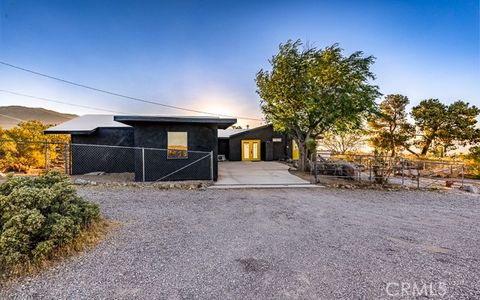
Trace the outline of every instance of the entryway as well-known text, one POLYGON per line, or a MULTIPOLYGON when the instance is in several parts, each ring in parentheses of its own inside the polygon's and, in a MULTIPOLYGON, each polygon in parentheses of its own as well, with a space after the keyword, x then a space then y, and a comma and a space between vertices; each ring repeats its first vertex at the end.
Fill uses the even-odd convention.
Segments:
POLYGON ((254 162, 246 161, 226 161, 224 162, 219 162, 219 174, 218 179, 213 188, 232 187, 243 187, 247 188, 252 187, 316 187, 316 185, 312 185, 307 181, 289 173, 289 166, 280 162, 270 161, 269 162, 263 161, 254 162))
POLYGON ((241 142, 242 156, 242 161, 259 161, 261 158, 261 141, 259 140, 242 140, 241 142))

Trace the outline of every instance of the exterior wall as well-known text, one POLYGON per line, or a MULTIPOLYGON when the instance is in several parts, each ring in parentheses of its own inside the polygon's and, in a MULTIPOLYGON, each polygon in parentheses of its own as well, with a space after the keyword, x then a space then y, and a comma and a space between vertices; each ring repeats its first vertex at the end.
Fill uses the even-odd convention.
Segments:
POLYGON ((221 155, 225 155, 225 156, 228 161, 229 157, 229 139, 225 138, 221 138, 223 139, 218 139, 218 154, 221 155))
MULTIPOLYGON (((218 175, 218 168, 217 155, 218 151, 217 126, 209 124, 162 123, 146 122, 135 122, 131 124, 134 128, 134 138, 136 147, 141 147, 167 149, 167 134, 169 131, 176 132, 188 132, 188 150, 191 151, 213 152, 213 168, 214 180, 216 180, 218 175)), ((146 149, 144 154, 145 156, 145 181, 155 181, 170 173, 179 169, 207 155, 209 153, 196 153, 188 152, 188 159, 168 159, 166 150, 150 150, 146 149)), ((180 171, 164 179, 168 181, 179 180, 211 180, 210 158, 207 157, 180 171)), ((137 150, 135 154, 135 181, 143 181, 143 174, 142 155, 141 150, 137 150)))
POLYGON ((83 174, 92 172, 101 171, 108 173, 113 173, 134 172, 135 168, 134 150, 125 148, 86 146, 82 146, 82 144, 97 145, 125 146, 130 147, 134 147, 134 133, 133 128, 98 128, 94 133, 87 135, 76 135, 72 134, 71 139, 72 143, 71 154, 71 169, 73 175, 83 174))
POLYGON ((265 126, 257 129, 253 129, 230 137, 229 142, 229 160, 234 161, 241 161, 241 140, 257 139, 261 140, 261 159, 285 160, 286 159, 291 158, 291 139, 285 134, 274 132, 273 126, 265 126), (273 138, 281 138, 282 142, 273 142, 273 138), (266 151, 268 151, 270 147, 272 148, 270 155, 266 155, 266 151), (271 142, 271 146, 265 145, 267 142, 271 142))

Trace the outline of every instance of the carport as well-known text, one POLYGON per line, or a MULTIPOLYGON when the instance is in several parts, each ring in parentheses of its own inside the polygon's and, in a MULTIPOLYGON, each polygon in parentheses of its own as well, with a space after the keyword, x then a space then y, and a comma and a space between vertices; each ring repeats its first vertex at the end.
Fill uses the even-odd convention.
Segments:
POLYGON ((226 161, 219 163, 219 175, 217 181, 213 187, 221 188, 224 187, 313 187, 316 185, 311 185, 309 182, 289 173, 289 166, 280 162, 272 161, 268 162, 264 161, 259 161, 255 162, 251 161, 226 161))

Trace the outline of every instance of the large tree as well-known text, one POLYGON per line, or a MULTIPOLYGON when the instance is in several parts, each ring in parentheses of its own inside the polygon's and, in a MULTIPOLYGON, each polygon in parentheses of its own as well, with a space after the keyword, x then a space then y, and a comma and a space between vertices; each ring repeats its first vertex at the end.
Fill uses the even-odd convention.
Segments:
MULTIPOLYGON (((21 122, 15 127, 4 130, 0 130, 0 171, 26 171, 31 167, 45 167, 45 151, 46 143, 54 141, 59 142, 68 142, 69 138, 64 135, 45 135, 43 131, 52 125, 47 125, 35 120, 21 122)), ((59 154, 56 150, 56 144, 48 144, 51 159, 55 159, 59 154)))
POLYGON ((279 53, 270 58, 271 71, 261 70, 256 74, 257 92, 261 99, 261 108, 267 121, 273 124, 276 130, 289 133, 297 143, 300 151, 299 170, 306 170, 308 153, 307 148, 307 142, 332 129, 336 123, 360 124, 366 116, 375 111, 376 107, 375 99, 380 96, 377 86, 370 83, 376 78, 370 69, 374 61, 374 56, 365 57, 362 52, 358 51, 348 56, 343 55, 343 50, 337 44, 321 49, 313 47, 304 47, 298 39, 279 45, 279 53))
POLYGON ((319 145, 325 148, 331 152, 335 154, 345 154, 345 153, 358 151, 364 144, 366 131, 362 128, 336 128, 324 134, 319 140, 319 145))
POLYGON ((392 157, 403 147, 405 149, 409 149, 408 143, 415 135, 415 127, 408 123, 407 118, 406 106, 409 104, 409 99, 405 96, 397 94, 385 96, 385 99, 379 104, 380 111, 380 115, 374 118, 369 121, 369 126, 371 129, 371 136, 370 143, 377 149, 389 151, 392 157))
POLYGON ((456 143, 464 145, 472 143, 478 139, 480 135, 480 130, 476 127, 479 110, 476 106, 471 106, 467 103, 463 101, 457 101, 449 105, 445 105, 437 99, 428 99, 422 101, 412 109, 412 113, 415 123, 421 134, 421 138, 417 143, 421 151, 421 155, 426 155, 432 148, 436 144, 440 144, 444 153, 450 148, 454 147, 456 143))

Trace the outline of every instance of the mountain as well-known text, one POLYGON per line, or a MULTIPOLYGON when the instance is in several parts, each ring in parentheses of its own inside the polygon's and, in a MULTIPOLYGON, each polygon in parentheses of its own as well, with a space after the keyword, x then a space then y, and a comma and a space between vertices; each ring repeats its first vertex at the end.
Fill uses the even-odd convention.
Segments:
POLYGON ((77 117, 77 115, 60 113, 55 111, 49 110, 42 108, 36 108, 20 106, 0 106, 0 127, 6 129, 16 126, 19 122, 31 120, 37 120, 43 123, 48 124, 58 124, 69 120, 77 117))

